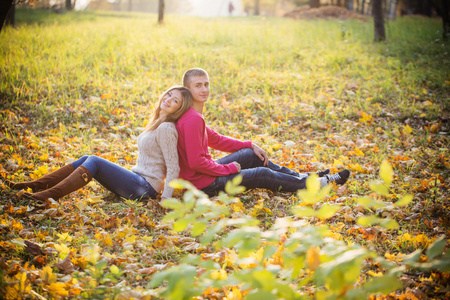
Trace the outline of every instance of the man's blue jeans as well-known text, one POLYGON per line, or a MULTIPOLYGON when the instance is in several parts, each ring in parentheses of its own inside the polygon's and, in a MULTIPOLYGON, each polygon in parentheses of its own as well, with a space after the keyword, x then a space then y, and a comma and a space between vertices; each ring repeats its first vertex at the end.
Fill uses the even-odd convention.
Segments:
POLYGON ((110 191, 124 198, 133 200, 142 199, 155 198, 158 194, 146 180, 142 176, 124 168, 100 157, 92 155, 92 156, 85 155, 73 163, 72 164, 75 169, 82 165, 88 169, 94 179, 95 179, 103 186, 110 191))
POLYGON ((239 173, 217 177, 213 183, 201 190, 210 196, 217 195, 219 191, 224 191, 226 182, 234 178, 235 176, 240 175, 243 177, 242 181, 240 185, 246 187, 246 189, 261 188, 268 189, 273 191, 292 192, 306 188, 306 180, 308 176, 307 174, 301 174, 285 167, 279 166, 270 161, 267 167, 263 167, 263 162, 255 154, 253 150, 249 148, 245 148, 215 161, 219 164, 227 164, 236 161, 241 165, 241 172, 239 173))

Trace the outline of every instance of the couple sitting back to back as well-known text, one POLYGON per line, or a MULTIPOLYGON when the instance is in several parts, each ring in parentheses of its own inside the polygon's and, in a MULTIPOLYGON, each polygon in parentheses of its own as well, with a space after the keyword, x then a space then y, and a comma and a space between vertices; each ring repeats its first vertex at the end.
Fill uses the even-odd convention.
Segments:
MULTIPOLYGON (((198 68, 187 70, 183 77, 183 85, 190 90, 193 98, 193 105, 176 123, 178 134, 178 148, 180 171, 180 178, 190 181, 195 187, 202 190, 210 196, 216 195, 219 191, 223 191, 227 182, 238 174, 242 176, 241 185, 248 189, 263 188, 275 191, 294 192, 300 189, 306 188, 306 179, 310 174, 302 174, 280 166, 269 160, 266 152, 250 141, 241 141, 220 135, 209 128, 206 124, 202 115, 205 103, 208 99, 210 88, 209 76, 205 70, 198 68), (225 152, 232 153, 215 161, 211 158, 208 147, 225 152)), ((318 173, 322 187, 332 181, 338 184, 344 184, 350 175, 350 170, 344 170, 334 175, 328 175, 329 169, 318 173)))
MULTIPOLYGON (((310 174, 302 174, 277 165, 270 161, 265 151, 250 141, 241 141, 220 135, 206 126, 202 113, 209 96, 210 83, 208 73, 199 67, 186 71, 183 77, 183 86, 174 86, 163 93, 144 131, 138 136, 138 153, 137 164, 130 171, 98 156, 85 156, 37 180, 20 183, 15 183, 5 178, 2 179, 11 189, 32 189, 33 193, 24 193, 26 197, 37 200, 44 200, 49 198, 58 199, 84 186, 93 178, 110 191, 121 197, 128 199, 138 199, 155 198, 162 193, 161 198, 172 197, 173 190, 168 184, 171 180, 179 178, 187 180, 210 196, 224 190, 226 182, 239 174, 243 176, 241 185, 248 189, 263 188, 275 191, 293 192, 306 187, 306 179, 310 174), (231 153, 223 158, 213 161, 207 147, 231 153)), ((322 186, 330 182, 344 184, 350 176, 350 170, 344 170, 331 176, 328 169, 317 173, 322 186)))

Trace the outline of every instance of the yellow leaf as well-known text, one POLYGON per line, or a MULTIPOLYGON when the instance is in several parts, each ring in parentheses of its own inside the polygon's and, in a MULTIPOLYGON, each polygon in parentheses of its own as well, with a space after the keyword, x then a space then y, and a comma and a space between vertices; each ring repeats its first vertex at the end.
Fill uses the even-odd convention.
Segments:
POLYGON ((271 147, 276 151, 277 151, 283 147, 283 144, 279 143, 276 144, 271 147))
POLYGON ((366 272, 368 275, 375 277, 382 277, 383 275, 383 273, 381 272, 375 272, 370 270, 366 272))
POLYGON ((57 281, 57 275, 53 273, 53 272, 50 266, 46 266, 41 270, 39 271, 39 275, 42 281, 49 283, 53 283, 57 281))
POLYGON ((316 174, 313 174, 307 178, 306 185, 308 192, 312 194, 316 194, 319 190, 321 185, 316 174))
POLYGON ((19 231, 23 229, 24 228, 22 224, 20 222, 16 222, 13 218, 12 223, 12 227, 15 231, 19 231))
POLYGON ((59 129, 61 133, 63 133, 67 131, 67 129, 65 125, 60 122, 59 125, 59 129))
POLYGON ((218 271, 216 270, 211 273, 211 278, 213 279, 226 280, 228 277, 226 271, 222 269, 221 269, 218 271))
POLYGON ((66 232, 66 233, 61 234, 57 233, 56 235, 58 236, 60 241, 65 241, 70 243, 73 239, 73 237, 71 237, 69 233, 66 232))
POLYGON ((335 159, 334 160, 333 166, 336 167, 340 166, 338 165, 343 165, 343 162, 341 160, 335 159))
POLYGON ((439 130, 441 126, 441 122, 437 122, 439 123, 432 124, 430 129, 432 133, 433 132, 434 133, 438 131, 439 130))
POLYGON ((358 120, 362 123, 369 123, 373 122, 373 117, 369 115, 364 112, 362 112, 362 117, 358 120))
POLYGON ((62 259, 66 257, 70 252, 70 248, 65 244, 63 243, 59 243, 61 244, 56 244, 54 245, 55 249, 59 252, 59 257, 62 259))
POLYGON ((432 105, 433 103, 430 101, 428 100, 422 103, 422 105, 423 107, 432 105))
POLYGON ((134 235, 132 235, 127 237, 126 236, 125 241, 131 243, 129 244, 134 244, 136 240, 136 236, 134 235))
POLYGON ((225 296, 224 300, 241 300, 243 299, 243 295, 238 287, 234 286, 231 291, 232 292, 226 292, 226 298, 225 296))
POLYGON ((383 160, 383 161, 380 168, 380 176, 383 180, 387 186, 390 186, 391 182, 392 184, 394 172, 392 167, 387 160, 383 160))
POLYGON ((46 289, 51 296, 56 296, 54 297, 63 296, 67 296, 69 295, 69 291, 66 290, 66 284, 58 282, 54 282, 56 283, 51 283, 50 285, 46 286, 46 289))
POLYGON ((405 195, 401 200, 400 200, 395 203, 396 206, 405 206, 407 205, 413 200, 414 196, 410 194, 405 195))
POLYGON ((47 161, 49 156, 48 154, 41 154, 43 155, 39 156, 40 161, 47 161))
POLYGON ((408 125, 407 125, 403 127, 403 131, 406 135, 410 135, 412 133, 413 129, 408 125))
POLYGON ((319 248, 317 247, 310 247, 307 251, 306 256, 306 260, 308 264, 310 269, 314 271, 320 264, 319 248))
POLYGON ((47 166, 45 165, 43 165, 38 168, 39 169, 34 170, 32 174, 30 174, 30 177, 35 180, 42 177, 44 175, 50 172, 47 166))
POLYGON ((354 152, 355 152, 356 155, 363 157, 365 156, 364 152, 363 152, 357 147, 356 147, 354 152))

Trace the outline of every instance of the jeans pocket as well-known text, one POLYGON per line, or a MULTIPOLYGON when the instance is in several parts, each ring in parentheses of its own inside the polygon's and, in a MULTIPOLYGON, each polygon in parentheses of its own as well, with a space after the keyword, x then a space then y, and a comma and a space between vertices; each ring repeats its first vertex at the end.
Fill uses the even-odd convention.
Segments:
POLYGON ((218 178, 216 178, 213 183, 212 183, 206 187, 202 189, 201 190, 209 196, 213 196, 217 194, 218 182, 218 178))

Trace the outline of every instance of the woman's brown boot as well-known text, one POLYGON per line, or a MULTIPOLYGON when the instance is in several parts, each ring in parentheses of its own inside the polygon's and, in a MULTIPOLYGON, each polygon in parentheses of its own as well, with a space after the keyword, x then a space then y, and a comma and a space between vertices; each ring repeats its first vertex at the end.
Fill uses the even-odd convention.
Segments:
POLYGON ((11 181, 5 179, 4 181, 6 185, 7 185, 12 189, 18 190, 31 188, 34 192, 48 189, 54 186, 60 182, 74 171, 74 168, 72 164, 69 164, 51 173, 45 175, 39 179, 32 181, 20 183, 15 183, 11 181))
POLYGON ((75 170, 67 177, 53 187, 49 189, 39 192, 31 194, 29 193, 25 193, 24 196, 37 200, 44 201, 49 198, 56 200, 70 193, 79 189, 84 186, 92 180, 92 176, 87 168, 82 165, 75 170))

